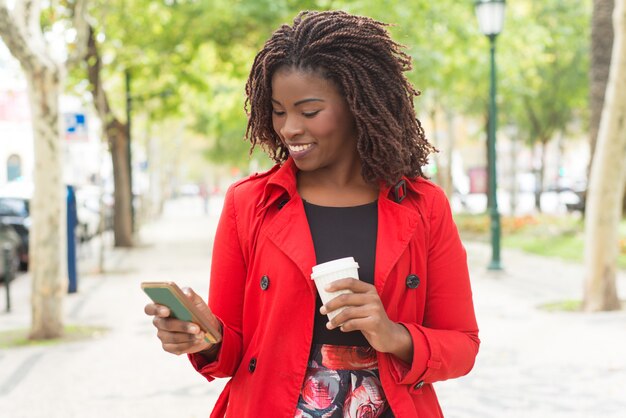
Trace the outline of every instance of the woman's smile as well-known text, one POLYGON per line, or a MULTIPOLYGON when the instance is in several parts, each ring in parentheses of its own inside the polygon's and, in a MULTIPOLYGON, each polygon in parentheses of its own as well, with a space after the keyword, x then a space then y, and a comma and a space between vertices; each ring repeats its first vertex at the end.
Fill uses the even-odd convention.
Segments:
POLYGON ((299 159, 305 156, 313 149, 315 144, 311 143, 306 144, 287 144, 290 156, 295 159, 299 159))

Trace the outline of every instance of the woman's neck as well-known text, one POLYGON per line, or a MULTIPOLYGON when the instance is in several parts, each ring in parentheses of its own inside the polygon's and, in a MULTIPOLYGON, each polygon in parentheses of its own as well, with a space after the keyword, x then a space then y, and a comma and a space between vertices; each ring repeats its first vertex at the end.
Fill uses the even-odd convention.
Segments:
POLYGON ((306 172, 298 171, 297 176, 298 192, 303 199, 313 204, 324 206, 331 206, 340 207, 361 205, 375 201, 378 196, 378 188, 364 180, 360 172, 356 175, 332 176, 320 176, 313 172, 306 172))

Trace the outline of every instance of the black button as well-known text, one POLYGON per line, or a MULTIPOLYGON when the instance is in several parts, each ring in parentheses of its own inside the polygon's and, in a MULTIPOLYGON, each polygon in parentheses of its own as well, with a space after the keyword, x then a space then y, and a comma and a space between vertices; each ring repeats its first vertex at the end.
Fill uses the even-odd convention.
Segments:
POLYGON ((250 363, 249 361, 248 369, 250 373, 253 373, 255 371, 256 365, 256 358, 251 358, 250 363))
POLYGON ((262 290, 267 290, 269 286, 270 283, 269 278, 267 275, 263 275, 261 279, 260 284, 262 290))
POLYGON ((280 201, 278 205, 278 209, 280 210, 281 209, 289 202, 289 199, 285 199, 281 201, 280 201))
POLYGON ((414 387, 415 390, 421 389, 424 384, 424 381, 419 381, 414 387))
POLYGON ((420 283, 420 280, 418 276, 414 274, 411 274, 407 276, 406 281, 406 286, 410 289, 414 289, 418 287, 420 283))

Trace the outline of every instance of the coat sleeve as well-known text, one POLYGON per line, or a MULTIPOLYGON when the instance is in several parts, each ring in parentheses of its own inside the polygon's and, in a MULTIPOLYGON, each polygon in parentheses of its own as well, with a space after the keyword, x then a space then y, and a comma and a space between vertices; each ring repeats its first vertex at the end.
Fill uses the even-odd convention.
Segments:
POLYGON ((233 375, 239 366, 242 355, 242 318, 246 267, 237 227, 237 214, 235 208, 235 186, 231 186, 227 192, 224 205, 215 236, 213 251, 209 291, 209 305, 212 311, 221 322, 223 329, 223 337, 220 350, 215 361, 209 363, 204 356, 199 354, 190 354, 189 358, 195 369, 210 381, 218 377, 228 377, 233 375))
POLYGON ((430 213, 430 228, 427 267, 427 286, 424 319, 422 324, 402 323, 410 332, 413 342, 413 360, 410 366, 391 355, 392 374, 396 383, 411 385, 411 391, 418 391, 424 383, 431 383, 465 375, 472 369, 479 347, 478 329, 475 316, 466 253, 453 220, 449 204, 443 192, 438 189, 430 213))

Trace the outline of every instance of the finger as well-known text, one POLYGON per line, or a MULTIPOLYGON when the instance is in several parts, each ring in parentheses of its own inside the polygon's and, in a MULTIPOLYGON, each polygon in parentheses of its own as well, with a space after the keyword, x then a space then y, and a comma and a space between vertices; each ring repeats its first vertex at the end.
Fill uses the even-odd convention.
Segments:
POLYGON ((185 294, 192 302, 198 309, 206 309, 207 305, 201 296, 200 296, 192 289, 188 287, 185 287, 182 289, 185 294))
POLYGON ((153 303, 149 303, 144 307, 144 311, 147 315, 160 317, 165 318, 169 317, 171 313, 168 307, 161 305, 153 303))
POLYGON ((325 290, 330 292, 347 289, 352 291, 356 293, 364 293, 370 291, 375 291, 375 287, 371 284, 361 281, 355 278, 344 278, 332 282, 326 286, 325 290))
POLYGON ((174 332, 190 334, 201 334, 200 328, 197 324, 190 322, 183 321, 173 318, 161 318, 157 316, 153 320, 154 326, 160 330, 162 330, 170 332, 174 332))
POLYGON ((381 304, 380 299, 377 293, 371 293, 344 293, 335 297, 321 307, 319 312, 323 315, 343 307, 352 306, 359 306, 371 304, 381 304))
POLYGON ((342 323, 337 327, 343 332, 351 332, 355 331, 368 332, 372 332, 375 323, 375 319, 370 316, 366 316, 368 317, 350 319, 342 323))
POLYGON ((174 343, 167 342, 162 344, 163 349, 168 352, 178 355, 190 353, 194 353, 205 350, 210 346, 210 344, 204 343, 192 342, 174 343))
POLYGON ((222 328, 221 322, 217 319, 208 306, 206 302, 189 287, 184 287, 183 291, 188 298, 189 298, 199 311, 199 312, 203 314, 213 328, 221 332, 222 328))
POLYGON ((159 329, 157 333, 157 337, 164 343, 171 344, 195 344, 203 341, 203 334, 191 334, 187 333, 171 332, 159 329))
POLYGON ((328 329, 333 329, 342 326, 348 322, 353 320, 367 318, 371 316, 375 315, 375 311, 369 306, 359 306, 355 307, 349 307, 344 309, 328 321, 327 325, 326 325, 328 329))

